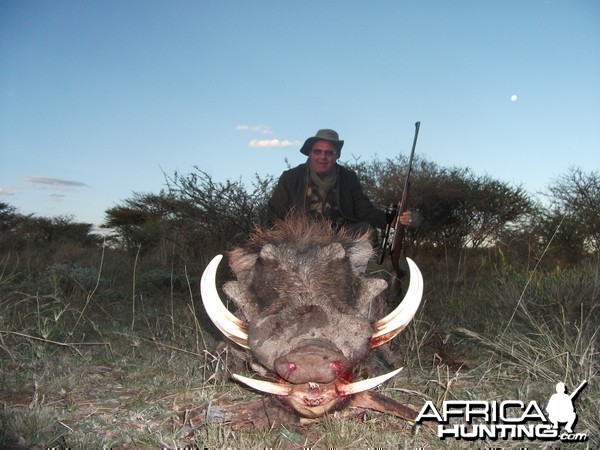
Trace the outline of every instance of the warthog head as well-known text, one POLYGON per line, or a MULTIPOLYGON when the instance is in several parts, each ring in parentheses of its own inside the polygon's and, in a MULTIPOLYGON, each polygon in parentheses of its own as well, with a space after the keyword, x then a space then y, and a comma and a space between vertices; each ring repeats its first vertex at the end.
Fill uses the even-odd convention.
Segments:
POLYGON ((371 350, 391 340, 411 321, 419 306, 423 288, 422 275, 413 261, 409 260, 410 284, 405 297, 396 309, 383 318, 374 321, 373 314, 382 310, 383 295, 388 283, 381 279, 365 277, 364 272, 373 250, 368 236, 354 237, 342 232, 334 232, 327 222, 312 222, 296 217, 279 223, 272 229, 258 230, 244 247, 229 252, 229 261, 237 280, 225 283, 223 290, 237 305, 239 318, 233 315, 223 304, 217 291, 215 279, 221 255, 216 256, 205 269, 201 282, 203 304, 212 321, 227 338, 249 351, 255 361, 272 375, 270 381, 249 378, 234 374, 235 379, 257 390, 275 395, 301 416, 315 418, 343 405, 354 394, 371 389, 397 374, 401 369, 373 378, 355 381, 353 369, 369 355, 371 350))

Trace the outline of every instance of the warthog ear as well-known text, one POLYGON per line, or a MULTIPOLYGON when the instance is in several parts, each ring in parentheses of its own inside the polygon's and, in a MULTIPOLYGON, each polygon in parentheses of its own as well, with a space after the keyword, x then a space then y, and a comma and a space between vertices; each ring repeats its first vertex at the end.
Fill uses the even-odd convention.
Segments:
POLYGON ((388 284, 385 280, 376 278, 366 278, 362 280, 362 285, 358 296, 356 299, 356 305, 363 316, 368 318, 371 320, 381 317, 383 310, 383 298, 378 296, 387 288, 388 284))
POLYGON ((229 263, 231 268, 235 274, 237 278, 243 277, 244 274, 249 272, 255 264, 259 256, 257 253, 250 253, 241 248, 236 248, 228 253, 229 263))
POLYGON ((330 260, 341 260, 346 256, 346 252, 343 247, 341 243, 336 242, 331 244, 330 244, 320 250, 319 252, 323 259, 330 260))
POLYGON ((373 248, 371 244, 369 235, 366 234, 354 241, 352 245, 346 250, 353 269, 356 274, 364 274, 368 263, 374 252, 373 248))
POLYGON ((260 254, 260 258, 266 261, 272 261, 276 259, 277 258, 276 251, 275 247, 271 244, 267 243, 261 249, 260 254))

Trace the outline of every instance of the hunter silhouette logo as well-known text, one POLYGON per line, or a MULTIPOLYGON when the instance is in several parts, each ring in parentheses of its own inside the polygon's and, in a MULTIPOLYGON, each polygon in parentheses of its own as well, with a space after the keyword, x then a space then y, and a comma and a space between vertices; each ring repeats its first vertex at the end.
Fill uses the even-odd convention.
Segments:
POLYGON ((556 393, 551 396, 546 406, 546 415, 543 410, 543 406, 534 400, 527 402, 519 400, 488 401, 482 400, 445 400, 439 411, 433 401, 427 401, 416 418, 417 425, 427 420, 437 422, 438 437, 443 440, 450 438, 469 441, 490 439, 537 440, 559 440, 564 442, 587 441, 587 433, 575 433, 573 429, 577 419, 573 401, 587 383, 585 379, 571 394, 567 394, 565 384, 561 382, 556 384, 556 393), (559 430, 559 424, 564 424, 564 431, 559 430))
POLYGON ((573 400, 587 383, 585 379, 570 395, 566 394, 565 384, 561 382, 556 384, 556 393, 552 395, 546 408, 549 418, 553 425, 554 430, 558 428, 558 423, 566 423, 565 431, 569 433, 573 433, 573 427, 577 419, 577 415, 573 406, 573 400))

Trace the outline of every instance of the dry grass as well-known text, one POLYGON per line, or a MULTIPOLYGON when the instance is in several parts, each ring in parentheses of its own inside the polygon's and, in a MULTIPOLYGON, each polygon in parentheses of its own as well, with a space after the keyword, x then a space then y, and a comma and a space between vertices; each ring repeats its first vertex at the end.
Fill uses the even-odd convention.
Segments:
MULTIPOLYGON (((8 254, 0 263, 0 446, 8 448, 145 448, 149 447, 250 448, 470 448, 472 443, 448 440, 440 441, 432 427, 416 426, 373 412, 354 419, 332 416, 310 426, 244 431, 212 423, 195 428, 207 406, 247 401, 255 395, 228 380, 224 374, 228 355, 215 353, 215 333, 198 306, 197 279, 192 279, 185 267, 158 272, 140 259, 124 261, 121 257, 98 252, 95 265, 52 263, 34 270, 8 254)), ((419 408, 429 399, 439 406, 445 399, 478 400, 523 399, 545 403, 557 380, 573 387, 586 378, 589 383, 575 404, 580 418, 577 429, 588 434, 590 440, 573 448, 597 448, 600 444, 598 369, 598 267, 592 264, 577 271, 546 274, 519 274, 504 270, 493 276, 477 276, 465 284, 426 273, 425 303, 412 325, 391 344, 392 356, 406 369, 394 380, 380 389, 387 395, 419 408)), ((480 442, 487 447, 520 447, 522 442, 480 442)), ((528 448, 545 448, 559 443, 526 442, 528 448)))

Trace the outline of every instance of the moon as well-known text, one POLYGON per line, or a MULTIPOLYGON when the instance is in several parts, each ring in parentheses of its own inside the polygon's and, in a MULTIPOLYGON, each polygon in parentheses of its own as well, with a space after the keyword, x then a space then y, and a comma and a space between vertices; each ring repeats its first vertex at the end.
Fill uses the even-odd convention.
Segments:
POLYGON ((518 100, 518 96, 515 94, 513 94, 510 98, 511 102, 516 102, 518 100))

